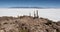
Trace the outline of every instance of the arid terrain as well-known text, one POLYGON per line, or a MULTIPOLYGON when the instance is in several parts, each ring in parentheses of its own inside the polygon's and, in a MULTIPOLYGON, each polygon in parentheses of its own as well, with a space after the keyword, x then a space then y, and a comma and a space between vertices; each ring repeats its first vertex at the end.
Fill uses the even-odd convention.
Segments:
POLYGON ((4 17, 0 17, 0 32, 60 32, 60 21, 56 22, 54 22, 51 20, 44 18, 41 17, 39 18, 34 17, 30 16, 22 16, 16 17, 12 17, 2 16, 4 17))

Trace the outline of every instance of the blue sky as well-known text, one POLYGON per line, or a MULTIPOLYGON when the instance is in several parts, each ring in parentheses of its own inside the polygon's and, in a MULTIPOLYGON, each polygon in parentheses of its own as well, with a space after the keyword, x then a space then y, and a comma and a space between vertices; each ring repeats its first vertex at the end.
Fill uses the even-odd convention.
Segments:
POLYGON ((60 0, 0 0, 0 8, 13 7, 49 7, 60 8, 60 0))

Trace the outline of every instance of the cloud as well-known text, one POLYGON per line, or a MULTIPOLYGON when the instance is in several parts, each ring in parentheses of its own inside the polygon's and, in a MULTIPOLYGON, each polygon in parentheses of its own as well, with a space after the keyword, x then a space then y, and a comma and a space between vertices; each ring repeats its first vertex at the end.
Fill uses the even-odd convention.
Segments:
POLYGON ((34 11, 38 10, 39 12, 39 16, 41 17, 50 19, 56 21, 60 20, 60 9, 42 9, 30 8, 0 8, 0 16, 14 16, 21 15, 19 16, 24 15, 29 15, 29 13, 31 13, 33 17, 33 11, 34 11))

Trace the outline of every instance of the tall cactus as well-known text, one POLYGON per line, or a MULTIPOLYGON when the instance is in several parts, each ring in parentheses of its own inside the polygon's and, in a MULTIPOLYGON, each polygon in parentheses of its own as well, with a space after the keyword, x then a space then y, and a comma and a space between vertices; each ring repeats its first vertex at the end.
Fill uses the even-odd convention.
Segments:
POLYGON ((38 11, 38 9, 35 14, 35 10, 34 12, 34 16, 35 18, 39 18, 38 11))
POLYGON ((36 17, 35 10, 34 12, 34 17, 36 17))
POLYGON ((38 11, 37 9, 36 13, 36 17, 39 18, 38 11))

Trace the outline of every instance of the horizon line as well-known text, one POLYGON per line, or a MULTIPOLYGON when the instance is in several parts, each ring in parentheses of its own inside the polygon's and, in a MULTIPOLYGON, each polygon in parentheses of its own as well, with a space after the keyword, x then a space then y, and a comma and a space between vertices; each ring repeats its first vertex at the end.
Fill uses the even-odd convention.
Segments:
POLYGON ((33 8, 44 9, 52 9, 50 8, 55 9, 56 9, 60 8, 60 7, 0 7, 1 8, 33 8))

